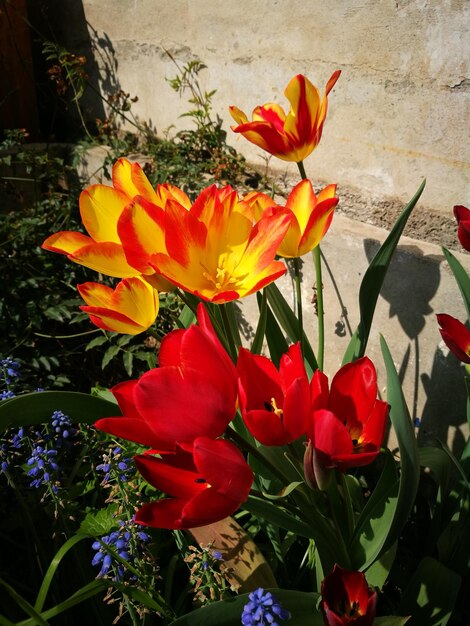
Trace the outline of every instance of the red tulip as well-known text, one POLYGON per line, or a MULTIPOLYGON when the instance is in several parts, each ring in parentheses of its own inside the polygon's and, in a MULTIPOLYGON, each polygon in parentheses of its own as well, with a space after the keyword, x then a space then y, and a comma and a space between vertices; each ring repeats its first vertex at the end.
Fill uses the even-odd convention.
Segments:
POLYGON ((441 327, 440 332, 444 341, 453 354, 461 361, 468 364, 470 363, 470 332, 464 324, 455 318, 447 314, 439 314, 436 315, 438 323, 441 327))
POLYGON ((321 587, 321 594, 322 598, 321 607, 326 626, 371 626, 375 618, 377 598, 377 593, 368 586, 365 576, 362 572, 346 570, 335 564, 332 572, 323 580, 321 587))
POLYGON ((457 221, 458 227, 458 237, 461 244, 465 249, 465 250, 470 251, 470 210, 464 206, 460 205, 455 205, 453 211, 454 209, 454 215, 457 221))
POLYGON ((148 454, 140 455, 135 457, 136 466, 147 482, 162 491, 174 497, 153 501, 143 506, 136 514, 135 521, 144 525, 160 528, 177 529, 187 529, 207 525, 223 519, 235 512, 248 497, 253 481, 253 474, 240 451, 230 442, 223 440, 213 440, 206 437, 199 437, 194 440, 192 453, 178 449, 174 455, 165 455, 162 459, 148 454))
POLYGON ((366 356, 352 363, 343 366, 334 377, 328 392, 328 378, 317 369, 311 381, 312 398, 312 415, 307 431, 309 442, 305 458, 306 480, 313 485, 317 482, 321 489, 326 485, 329 469, 336 467, 341 471, 354 467, 371 463, 379 453, 385 431, 388 408, 387 403, 377 399, 377 377, 374 365, 366 356), (326 470, 326 475, 320 475, 326 470))
POLYGON ((248 429, 262 444, 271 446, 287 444, 297 439, 306 432, 310 403, 309 384, 299 343, 290 347, 287 353, 282 356, 279 371, 267 357, 254 355, 245 349, 240 348, 237 366, 239 377, 239 396, 242 415, 248 429))
POLYGON ((159 355, 159 367, 146 373, 139 379, 118 385, 111 390, 117 399, 124 416, 100 419, 95 425, 106 432, 161 450, 174 451, 177 443, 191 447, 193 440, 201 436, 215 438, 221 435, 236 413, 237 377, 235 367, 217 338, 204 307, 200 304, 197 311, 199 325, 171 332, 163 339, 159 355))

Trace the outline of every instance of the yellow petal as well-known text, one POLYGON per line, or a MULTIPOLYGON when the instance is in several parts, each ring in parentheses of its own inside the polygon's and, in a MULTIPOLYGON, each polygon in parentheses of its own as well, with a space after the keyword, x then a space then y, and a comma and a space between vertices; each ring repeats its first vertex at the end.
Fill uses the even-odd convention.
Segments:
POLYGON ((128 196, 131 201, 137 194, 152 202, 157 202, 157 196, 155 191, 148 180, 142 169, 138 163, 130 163, 127 159, 121 158, 113 165, 112 175, 113 185, 116 190, 128 196))
POLYGON ((62 231, 52 235, 45 240, 41 247, 44 249, 55 252, 69 255, 74 253, 85 246, 92 244, 93 240, 89 237, 81 233, 72 231, 62 231))
POLYGON ((127 195, 110 187, 103 185, 93 185, 84 190, 81 194, 79 202, 82 221, 86 229, 92 238, 98 242, 111 242, 118 243, 120 242, 117 231, 117 222, 124 208, 130 201, 127 195))
POLYGON ((138 277, 122 280, 114 290, 107 286, 96 283, 86 283, 78 286, 79 293, 88 306, 80 308, 90 315, 91 319, 100 326, 116 332, 124 332, 130 334, 136 334, 145 330, 153 324, 158 313, 159 304, 157 292, 149 284, 138 277))
POLYGON ((134 276, 138 275, 140 272, 128 264, 122 246, 112 242, 106 242, 102 243, 93 243, 85 246, 68 255, 72 261, 109 276, 122 278, 134 276))

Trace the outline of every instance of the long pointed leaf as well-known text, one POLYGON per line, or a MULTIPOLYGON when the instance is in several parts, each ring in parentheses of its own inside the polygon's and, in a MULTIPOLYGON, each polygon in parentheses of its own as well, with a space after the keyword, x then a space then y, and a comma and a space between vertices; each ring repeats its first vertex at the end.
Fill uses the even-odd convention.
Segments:
MULTIPOLYGON (((214 603, 191 612, 172 622, 171 626, 239 626, 244 605, 249 602, 248 593, 230 599, 214 603)), ((291 623, 297 626, 322 626, 323 618, 320 612, 316 610, 319 595, 315 593, 275 589, 271 590, 283 607, 291 613, 291 623)))
POLYGON ((41 612, 44 606, 45 601, 54 576, 63 558, 71 548, 79 542, 87 537, 84 535, 75 535, 64 543, 53 558, 43 579, 35 604, 36 611, 41 612))
POLYGON ((72 421, 79 422, 92 423, 98 419, 104 417, 120 415, 119 407, 115 404, 99 397, 77 392, 55 391, 40 392, 24 394, 11 399, 5 400, 0 403, 0 432, 10 426, 22 426, 42 423, 49 420, 54 411, 60 410, 67 414, 72 421))
MULTIPOLYGON (((277 320, 291 341, 295 342, 299 341, 301 337, 298 320, 296 316, 275 283, 272 283, 266 287, 269 303, 277 320)), ((314 352, 304 331, 303 336, 303 340, 304 357, 314 372, 318 367, 314 352)))
POLYGON ((470 278, 467 272, 453 254, 443 246, 442 250, 453 273, 458 286, 461 292, 462 296, 467 312, 468 319, 470 319, 470 278))
POLYGON ((386 544, 389 548, 398 538, 401 531, 408 518, 414 503, 418 487, 420 475, 420 467, 417 444, 412 421, 404 398, 399 379, 394 363, 385 339, 381 335, 380 340, 382 352, 387 373, 387 399, 390 406, 390 417, 398 440, 400 459, 400 478, 397 507, 391 530, 386 544))
POLYGON ((423 181, 414 196, 406 206, 386 239, 372 260, 362 280, 359 292, 359 299, 360 321, 358 327, 352 337, 343 358, 343 364, 356 360, 364 355, 368 340, 378 297, 392 257, 405 226, 410 215, 425 187, 425 181, 423 181))
POLYGON ((0 585, 4 587, 7 592, 10 596, 23 611, 31 618, 35 620, 34 623, 37 626, 50 626, 48 623, 34 607, 25 599, 12 587, 7 583, 0 578, 0 585))

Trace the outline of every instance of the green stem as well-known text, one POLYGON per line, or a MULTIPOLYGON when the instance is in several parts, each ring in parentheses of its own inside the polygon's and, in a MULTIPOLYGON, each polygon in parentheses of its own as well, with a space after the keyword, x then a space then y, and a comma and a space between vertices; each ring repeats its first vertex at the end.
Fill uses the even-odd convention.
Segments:
POLYGON ((300 174, 301 178, 303 179, 307 179, 307 177, 303 162, 304 161, 298 161, 297 164, 300 174))
POLYGON ((318 340, 317 360, 320 371, 323 371, 324 363, 324 316, 323 293, 322 276, 321 259, 320 246, 318 245, 313 249, 314 266, 315 264, 316 282, 317 308, 318 340))
POLYGON ((352 537, 354 530, 355 525, 354 518, 354 512, 350 492, 348 485, 346 476, 342 472, 338 472, 340 475, 340 482, 346 513, 349 536, 348 541, 352 537))
POLYGON ((297 315, 299 327, 299 334, 301 343, 302 355, 304 352, 304 343, 303 320, 303 313, 302 304, 301 287, 300 266, 300 262, 298 256, 293 259, 294 264, 295 286, 296 297, 297 315))
POLYGON ((265 457, 261 450, 247 441, 229 425, 226 431, 228 436, 247 452, 257 459, 274 475, 284 484, 287 484, 291 481, 274 465, 265 457))
POLYGON ((225 304, 221 304, 220 309, 224 327, 226 340, 227 340, 229 354, 234 362, 235 364, 237 360, 237 350, 236 341, 233 334, 231 325, 227 310, 225 304))

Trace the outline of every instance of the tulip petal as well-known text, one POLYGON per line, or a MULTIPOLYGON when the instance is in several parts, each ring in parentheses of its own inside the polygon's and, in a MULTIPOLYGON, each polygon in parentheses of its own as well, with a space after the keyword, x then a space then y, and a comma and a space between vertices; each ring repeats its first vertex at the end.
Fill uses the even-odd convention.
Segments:
POLYGON ((136 276, 138 272, 135 268, 131 267, 128 263, 121 245, 113 242, 105 242, 101 243, 90 243, 68 255, 69 259, 79 264, 111 277, 123 278, 136 276))
POLYGON ((125 194, 111 187, 103 185, 91 185, 80 194, 79 204, 82 221, 86 229, 92 238, 97 242, 112 242, 120 245, 117 229, 117 222, 125 206, 130 202, 130 198, 125 194))
POLYGON ((54 234, 47 238, 43 243, 41 247, 46 250, 68 255, 73 254, 79 250, 93 243, 93 240, 89 237, 81 233, 72 231, 63 231, 54 234))
POLYGON ((148 371, 142 376, 134 393, 137 409, 147 423, 160 438, 177 442, 192 442, 197 436, 206 435, 214 438, 221 435, 235 414, 235 405, 232 398, 226 396, 224 388, 207 380, 203 372, 199 371, 170 366, 148 371))
POLYGON ((150 202, 157 202, 157 196, 155 191, 138 163, 130 163, 127 159, 121 158, 113 164, 112 175, 113 187, 119 192, 126 195, 130 200, 138 195, 143 197, 150 202))
POLYGON ((455 355, 457 359, 465 363, 470 363, 470 332, 464 324, 455 318, 447 314, 440 314, 436 315, 438 323, 441 327, 439 330, 444 341, 453 354, 455 355))
POLYGON ((365 424, 376 402, 377 392, 377 376, 375 368, 371 360, 366 356, 342 367, 332 379, 329 401, 329 409, 336 415, 347 419, 349 425, 358 422, 365 424))
POLYGON ((165 238, 165 213, 162 208, 148 201, 142 197, 138 196, 123 209, 117 227, 127 261, 142 274, 154 273, 154 269, 149 264, 150 257, 157 252, 166 253, 165 238))
POLYGON ((325 467, 333 467, 337 464, 336 459, 339 455, 344 456, 353 454, 353 444, 348 430, 343 424, 331 411, 320 409, 313 414, 313 438, 312 442, 315 449, 319 451, 326 457, 325 467))

